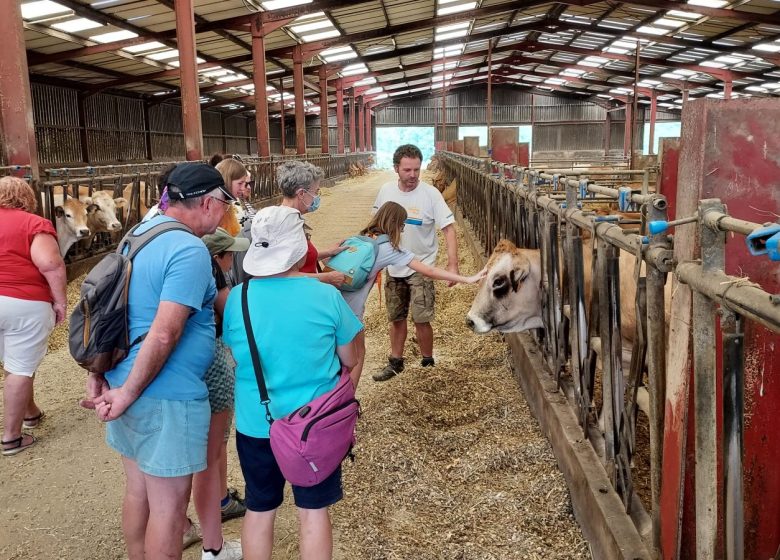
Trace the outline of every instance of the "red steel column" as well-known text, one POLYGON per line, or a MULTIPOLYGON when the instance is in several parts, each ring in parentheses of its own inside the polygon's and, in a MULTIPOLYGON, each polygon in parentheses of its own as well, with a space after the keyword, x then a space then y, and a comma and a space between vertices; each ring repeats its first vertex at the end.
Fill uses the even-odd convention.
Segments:
POLYGON ((279 83, 280 102, 281 106, 280 108, 281 112, 281 154, 284 155, 286 148, 285 121, 285 109, 283 87, 283 78, 280 78, 279 83))
POLYGON ((371 151, 372 147, 372 142, 371 133, 372 129, 370 104, 366 104, 364 108, 365 108, 365 122, 366 148, 367 151, 371 151))
POLYGON ((337 154, 345 154, 344 116, 343 97, 343 83, 340 77, 336 82, 336 109, 337 131, 337 154))
POLYGON ((360 152, 365 152, 365 143, 364 104, 364 99, 361 95, 360 102, 360 106, 358 109, 358 118, 359 140, 359 148, 360 152))
MULTIPOLYGON (((33 180, 38 180, 38 156, 35 135, 32 106, 23 23, 19 2, 13 2, 9 13, 0 18, 0 39, 2 43, 0 50, 0 101, 0 131, 4 139, 3 145, 5 154, 5 159, 8 165, 31 166, 33 180)), ((26 173, 22 170, 17 175, 22 176, 26 173)))
POLYGON ((203 144, 200 101, 196 55, 196 43, 194 23, 194 13, 193 0, 175 0, 176 26, 177 43, 179 52, 182 114, 186 155, 187 161, 200 160, 203 156, 203 144))
POLYGON ((353 86, 352 90, 352 94, 350 97, 349 107, 350 111, 350 149, 352 153, 357 151, 356 121, 356 106, 355 89, 353 86))
POLYGON ((302 50, 300 45, 296 45, 293 51, 294 73, 293 72, 294 84, 295 110, 296 144, 297 154, 306 154, 306 149, 305 111, 304 110, 304 89, 302 64, 303 60, 302 50))
POLYGON ((269 122, 267 98, 267 86, 265 56, 264 33, 262 22, 259 15, 253 19, 251 26, 252 38, 253 74, 255 89, 255 104, 256 112, 255 116, 256 124, 257 149, 260 157, 266 157, 270 156, 269 122))
POLYGON ((628 157, 631 152, 632 148, 631 146, 632 142, 631 125, 632 127, 632 108, 630 103, 626 101, 625 106, 625 116, 624 139, 624 151, 623 153, 624 157, 628 157))
POLYGON ((654 90, 651 95, 650 123, 649 124, 649 155, 655 154, 654 136, 657 112, 657 95, 654 90))
POLYGON ((328 118, 328 108, 327 85, 327 75, 325 67, 321 66, 319 71, 320 101, 321 144, 321 153, 325 154, 329 153, 329 141, 328 118))
POLYGON ((488 55, 487 66, 488 70, 487 83, 486 123, 487 133, 487 143, 488 155, 491 155, 492 146, 491 143, 491 132, 490 132, 492 117, 492 39, 488 39, 488 55))
POLYGON ((724 82, 724 99, 731 99, 732 89, 733 85, 731 80, 728 80, 724 82))

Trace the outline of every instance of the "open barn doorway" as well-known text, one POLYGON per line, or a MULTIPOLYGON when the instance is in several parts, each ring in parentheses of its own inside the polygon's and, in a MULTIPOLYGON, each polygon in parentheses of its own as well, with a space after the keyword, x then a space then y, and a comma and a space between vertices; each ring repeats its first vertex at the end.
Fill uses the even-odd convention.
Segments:
POLYGON ((392 158, 397 147, 404 144, 414 144, 420 149, 423 155, 422 169, 424 169, 434 152, 434 127, 412 127, 407 126, 403 127, 376 127, 376 168, 393 169, 392 158))
MULTIPOLYGON (((461 126, 458 130, 458 139, 462 139, 466 136, 478 136, 480 139, 480 146, 486 148, 487 146, 488 130, 487 126, 461 126)), ((529 153, 532 147, 532 125, 520 125, 517 126, 519 133, 519 143, 529 143, 529 153)), ((502 126, 503 129, 508 127, 502 126)))

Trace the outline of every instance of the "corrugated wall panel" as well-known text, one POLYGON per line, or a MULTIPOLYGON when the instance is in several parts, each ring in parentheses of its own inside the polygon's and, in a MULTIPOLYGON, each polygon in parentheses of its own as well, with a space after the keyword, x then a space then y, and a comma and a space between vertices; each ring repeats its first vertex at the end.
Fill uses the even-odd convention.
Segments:
POLYGON ((150 125, 151 132, 178 133, 183 133, 183 127, 181 115, 181 109, 178 105, 164 104, 152 106, 149 111, 150 125))
POLYGON ((533 152, 539 152, 569 150, 594 150, 603 149, 604 135, 604 127, 601 123, 571 124, 537 125, 533 132, 533 152))
POLYGON ((218 136, 222 134, 222 117, 219 112, 211 111, 202 111, 201 116, 203 135, 209 135, 218 136))
POLYGON ((35 127, 35 133, 40 164, 65 163, 76 163, 82 161, 81 139, 78 118, 78 98, 75 90, 33 83, 31 89, 35 127))

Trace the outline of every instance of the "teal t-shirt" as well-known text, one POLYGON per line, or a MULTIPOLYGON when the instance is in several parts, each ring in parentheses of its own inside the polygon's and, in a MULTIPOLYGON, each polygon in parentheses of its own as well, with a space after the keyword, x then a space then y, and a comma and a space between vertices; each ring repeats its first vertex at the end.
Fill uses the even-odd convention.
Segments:
MULTIPOLYGON (((129 288, 129 332, 131 341, 148 332, 157 313, 161 300, 188 306, 192 310, 179 341, 161 370, 143 392, 143 396, 167 400, 189 400, 205 398, 208 394, 204 379, 205 372, 213 360, 215 349, 215 325, 213 305, 216 294, 215 282, 211 270, 211 259, 208 251, 201 239, 185 231, 168 231, 148 243, 134 258, 129 288)), ((105 375, 110 387, 115 388, 125 383, 142 343, 133 346, 125 359, 105 375)), ((165 221, 174 221, 171 217, 157 216, 140 227, 138 233, 165 221)))
MULTIPOLYGON (((248 301, 254 333, 270 401, 271 414, 275 418, 288 414, 335 387, 341 367, 335 347, 349 343, 363 328, 361 323, 350 309, 336 288, 309 277, 288 277, 284 278, 260 278, 249 280, 248 301)), ((269 427, 260 398, 244 325, 241 302, 242 284, 231 290, 223 313, 223 340, 230 348, 236 363, 235 409, 237 430, 245 435, 257 438, 269 438, 269 427)))

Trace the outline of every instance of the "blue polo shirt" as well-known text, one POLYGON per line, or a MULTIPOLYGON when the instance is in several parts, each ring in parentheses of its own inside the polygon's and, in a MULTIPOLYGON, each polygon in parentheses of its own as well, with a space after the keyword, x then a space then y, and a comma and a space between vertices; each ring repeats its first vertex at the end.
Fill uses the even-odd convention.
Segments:
MULTIPOLYGON (((204 380, 205 372, 213 360, 215 349, 215 325, 213 305, 216 294, 215 282, 211 272, 211 258, 203 242, 197 237, 185 231, 165 232, 150 242, 134 257, 129 289, 129 328, 131 341, 148 332, 163 300, 190 307, 191 313, 179 341, 161 370, 143 392, 143 396, 168 400, 193 400, 207 397, 208 393, 204 380)), ((126 359, 104 375, 111 388, 124 385, 142 344, 133 345, 126 359)), ((157 216, 144 223, 136 233, 142 233, 157 224, 175 219, 165 216, 157 216)))
MULTIPOLYGON (((275 419, 287 414, 335 387, 341 367, 335 348, 348 343, 364 328, 336 288, 309 277, 290 277, 285 278, 260 278, 249 280, 248 300, 253 330, 258 348, 264 378, 269 393, 271 414, 275 419)), ((265 410, 260 403, 259 389, 253 367, 243 319, 241 300, 243 284, 231 289, 223 314, 223 339, 230 348, 236 363, 235 409, 237 430, 248 437, 269 438, 269 425, 265 418, 265 410)))

